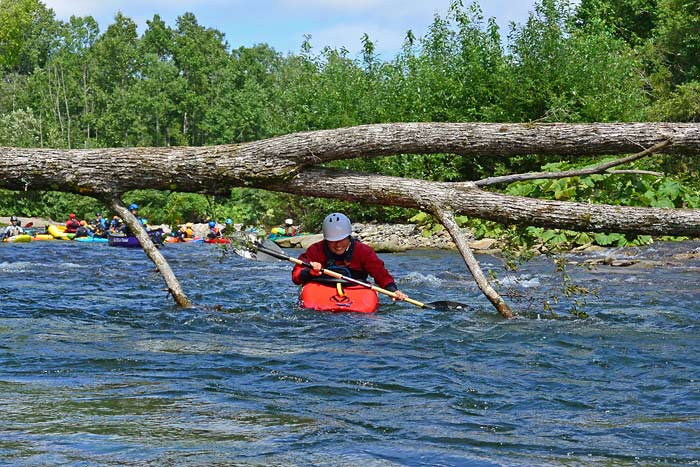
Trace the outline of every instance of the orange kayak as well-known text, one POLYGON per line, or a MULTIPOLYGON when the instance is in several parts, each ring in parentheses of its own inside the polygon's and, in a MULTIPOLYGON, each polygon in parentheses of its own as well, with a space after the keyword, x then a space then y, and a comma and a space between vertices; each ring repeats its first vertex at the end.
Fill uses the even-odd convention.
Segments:
POLYGON ((300 303, 301 307, 321 311, 371 313, 377 311, 379 304, 377 293, 373 290, 360 286, 345 286, 337 287, 341 284, 323 284, 314 282, 310 282, 303 286, 300 297, 300 303))

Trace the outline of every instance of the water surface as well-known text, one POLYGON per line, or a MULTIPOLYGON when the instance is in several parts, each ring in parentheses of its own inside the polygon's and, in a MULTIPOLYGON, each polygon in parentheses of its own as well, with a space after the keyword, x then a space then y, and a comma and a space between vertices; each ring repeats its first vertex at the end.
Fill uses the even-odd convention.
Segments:
POLYGON ((202 465, 525 466, 631 465, 648 466, 700 465, 700 376, 699 262, 673 260, 672 254, 697 248, 697 244, 658 244, 626 254, 656 261, 647 267, 582 269, 571 266, 568 271, 576 282, 598 290, 583 306, 588 318, 576 318, 568 312, 569 298, 555 305, 556 318, 542 311, 541 301, 558 292, 562 281, 547 258, 533 260, 509 276, 495 257, 479 257, 483 268, 496 270, 504 287, 521 297, 512 304, 521 317, 507 322, 499 317, 469 278, 460 257, 454 252, 418 251, 382 256, 404 292, 421 301, 452 300, 469 304, 466 310, 447 312, 423 310, 383 298, 381 312, 371 315, 319 313, 296 307, 297 288, 290 281, 291 264, 254 262, 233 256, 222 258, 219 247, 202 244, 168 244, 162 249, 196 308, 179 310, 164 291, 164 283, 142 251, 67 242, 37 242, 0 246, 0 462, 9 465, 202 465))

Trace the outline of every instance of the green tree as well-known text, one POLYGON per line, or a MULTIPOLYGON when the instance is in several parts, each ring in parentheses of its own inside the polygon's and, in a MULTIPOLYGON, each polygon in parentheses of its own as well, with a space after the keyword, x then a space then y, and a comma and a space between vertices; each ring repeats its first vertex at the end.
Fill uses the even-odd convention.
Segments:
POLYGON ((645 90, 644 66, 627 43, 611 34, 610 30, 603 23, 596 23, 579 30, 572 28, 572 10, 568 1, 542 0, 523 26, 515 29, 512 35, 512 45, 514 64, 509 114, 517 120, 576 121, 586 122, 601 121, 634 121, 642 118, 644 109, 648 102, 645 90))
POLYGON ((275 135, 276 122, 283 117, 275 112, 276 105, 274 96, 275 78, 279 71, 282 59, 278 53, 264 43, 251 48, 242 47, 232 52, 224 67, 217 71, 213 81, 211 105, 206 114, 204 125, 212 143, 217 144, 248 141, 265 138, 275 135))
POLYGON ((178 107, 186 86, 186 80, 182 77, 174 59, 175 42, 174 37, 174 31, 163 22, 159 15, 154 15, 153 19, 147 22, 148 26, 143 35, 140 44, 143 59, 139 79, 134 83, 133 93, 138 96, 136 109, 143 123, 143 133, 139 136, 140 144, 151 146, 165 146, 186 144, 187 140, 182 133, 180 124, 181 118, 178 107))
POLYGON ((581 0, 576 15, 576 20, 579 27, 586 28, 602 22, 609 28, 613 35, 622 39, 632 46, 640 45, 651 38, 658 22, 658 0, 581 0))
POLYGON ((43 66, 48 60, 56 44, 59 23, 54 20, 54 12, 46 7, 40 0, 0 0, 0 70, 3 74, 12 71, 22 74, 29 74, 37 67, 43 66))
POLYGON ((138 139, 136 135, 142 134, 142 126, 136 112, 137 98, 132 91, 141 69, 141 61, 139 41, 135 22, 119 13, 115 16, 115 20, 95 43, 92 49, 95 63, 96 108, 99 112, 96 117, 95 126, 96 134, 106 146, 116 146, 135 145, 138 139))
POLYGON ((674 85, 695 80, 700 82, 700 0, 659 0, 659 26, 657 32, 656 42, 669 67, 674 85))
POLYGON ((39 146, 41 138, 41 125, 38 119, 35 117, 30 109, 14 111, 8 114, 0 115, 0 146, 13 147, 24 147, 29 148, 39 146))
POLYGON ((190 145, 208 144, 208 136, 205 131, 204 121, 211 102, 213 82, 212 77, 216 76, 217 71, 225 66, 227 58, 227 45, 224 41, 222 32, 199 25, 195 16, 191 13, 186 13, 177 19, 177 25, 174 38, 175 45, 174 52, 174 61, 185 80, 186 84, 180 99, 180 108, 182 132, 190 145))

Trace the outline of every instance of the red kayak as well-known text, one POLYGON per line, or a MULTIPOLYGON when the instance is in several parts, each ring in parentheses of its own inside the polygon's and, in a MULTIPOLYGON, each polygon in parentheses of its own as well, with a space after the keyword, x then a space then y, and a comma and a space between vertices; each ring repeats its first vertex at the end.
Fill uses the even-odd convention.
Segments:
POLYGON ((205 243, 222 244, 227 244, 231 243, 230 239, 223 237, 218 237, 216 238, 205 238, 204 241, 205 243))
POLYGON ((168 243, 195 243, 200 242, 202 241, 202 237, 191 237, 193 238, 186 237, 181 239, 181 238, 173 236, 167 236, 164 241, 168 243))
POLYGON ((377 293, 373 290, 360 286, 348 286, 337 284, 324 284, 311 282, 304 285, 301 292, 300 301, 301 307, 321 311, 371 313, 377 311, 379 303, 377 293))

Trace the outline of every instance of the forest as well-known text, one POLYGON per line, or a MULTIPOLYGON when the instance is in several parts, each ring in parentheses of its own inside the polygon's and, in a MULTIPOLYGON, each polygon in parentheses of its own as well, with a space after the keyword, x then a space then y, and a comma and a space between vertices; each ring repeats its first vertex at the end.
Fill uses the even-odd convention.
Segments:
MULTIPOLYGON (((526 22, 501 31, 493 18, 484 18, 479 4, 454 1, 445 17, 435 16, 427 32, 407 31, 401 51, 389 59, 378 56, 371 36, 363 36, 361 56, 352 57, 346 49, 318 48, 307 35, 296 54, 282 55, 266 44, 232 48, 221 32, 202 25, 192 13, 184 13, 170 26, 155 14, 140 34, 136 22, 118 13, 104 32, 90 16, 61 21, 40 0, 0 0, 0 146, 77 149, 145 147, 204 146, 249 142, 304 131, 341 128, 365 124, 398 122, 569 123, 618 122, 697 122, 700 117, 700 0, 583 0, 576 5, 564 0, 539 0, 526 22)), ((276 225, 289 216, 313 230, 329 210, 343 210, 356 221, 421 222, 427 230, 442 227, 427 214, 413 209, 357 204, 235 187, 228 196, 210 196, 172 191, 135 190, 124 196, 125 202, 137 201, 151 222, 176 223, 211 218, 229 218, 245 224, 276 225)), ((598 174, 557 179, 520 181, 489 188, 503 193, 536 198, 649 207, 700 207, 698 164, 692 157, 678 154, 656 154, 628 164, 629 174, 598 174)), ((519 172, 572 170, 601 162, 601 158, 533 154, 519 157, 408 154, 399 156, 328 162, 327 166, 435 181, 469 181, 519 172)), ((93 198, 52 191, 1 191, 0 214, 63 219, 70 211, 86 218, 105 207, 93 198)), ((571 246, 592 241, 604 245, 648 242, 651 238, 506 226, 459 215, 457 220, 480 236, 530 238, 571 246)))

